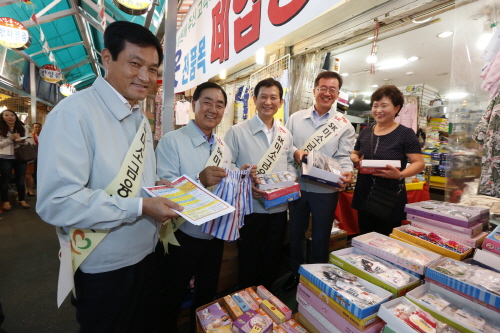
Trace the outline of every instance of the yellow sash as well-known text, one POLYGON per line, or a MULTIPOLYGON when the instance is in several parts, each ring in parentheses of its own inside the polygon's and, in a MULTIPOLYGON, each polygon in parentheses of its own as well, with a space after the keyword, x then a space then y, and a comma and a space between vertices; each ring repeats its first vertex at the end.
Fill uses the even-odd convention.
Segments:
MULTIPOLYGON (((102 230, 75 228, 70 228, 70 234, 66 234, 63 228, 57 227, 56 229, 60 243, 61 248, 59 254, 61 262, 59 275, 58 292, 58 306, 60 306, 72 288, 74 292, 74 283, 73 276, 81 264, 107 235, 111 230, 102 230)), ((146 126, 150 126, 143 115, 143 120, 123 161, 122 165, 118 174, 115 179, 103 190, 110 195, 117 195, 124 198, 135 197, 140 188, 140 184, 144 168, 144 162, 146 158, 146 137, 147 133, 146 126)))
POLYGON ((286 144, 286 134, 288 131, 284 126, 279 125, 276 130, 274 138, 271 144, 260 160, 257 165, 257 174, 263 174, 272 173, 284 149, 283 148, 286 144))
MULTIPOLYGON (((314 149, 318 150, 324 146, 332 137, 338 136, 342 133, 348 128, 349 122, 343 115, 339 114, 331 117, 325 124, 327 126, 320 126, 302 146, 300 149, 304 151, 309 152, 314 149)), ((300 174, 300 166, 295 160, 295 167, 297 170, 298 174, 300 174)))
MULTIPOLYGON (((186 220, 181 217, 171 219, 165 222, 160 229, 159 236, 164 245, 164 249, 165 253, 168 253, 168 245, 170 244, 180 246, 174 234, 179 228, 186 220)), ((228 166, 230 162, 229 160, 224 160, 230 156, 229 149, 225 142, 220 138, 218 136, 214 135, 216 141, 216 145, 213 150, 212 153, 206 163, 205 168, 209 166, 217 166, 219 167, 228 166)), ((207 189, 213 192, 213 190, 217 187, 213 186, 207 189)))

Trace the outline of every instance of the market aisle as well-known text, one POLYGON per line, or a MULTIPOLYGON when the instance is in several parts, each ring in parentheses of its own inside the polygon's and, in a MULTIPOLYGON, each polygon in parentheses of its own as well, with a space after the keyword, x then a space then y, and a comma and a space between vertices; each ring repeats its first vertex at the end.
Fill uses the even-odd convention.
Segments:
POLYGON ((75 332, 78 326, 75 319, 74 309, 67 298, 59 310, 56 301, 56 293, 59 264, 57 254, 59 249, 58 242, 54 227, 43 222, 36 213, 34 208, 36 201, 36 197, 28 197, 27 201, 32 207, 26 210, 17 205, 10 211, 0 213, 0 298, 6 318, 2 328, 9 333, 31 333, 40 332, 63 333, 75 332))

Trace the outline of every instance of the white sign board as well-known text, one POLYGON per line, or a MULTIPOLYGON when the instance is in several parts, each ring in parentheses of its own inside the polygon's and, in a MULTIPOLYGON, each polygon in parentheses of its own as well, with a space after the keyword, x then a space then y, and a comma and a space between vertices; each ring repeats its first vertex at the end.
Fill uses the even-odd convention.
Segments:
POLYGON ((195 0, 177 33, 176 55, 175 60, 175 92, 181 92, 189 89, 220 73, 222 69, 227 69, 254 55, 257 49, 264 47, 280 39, 324 13, 338 6, 348 0, 195 0))

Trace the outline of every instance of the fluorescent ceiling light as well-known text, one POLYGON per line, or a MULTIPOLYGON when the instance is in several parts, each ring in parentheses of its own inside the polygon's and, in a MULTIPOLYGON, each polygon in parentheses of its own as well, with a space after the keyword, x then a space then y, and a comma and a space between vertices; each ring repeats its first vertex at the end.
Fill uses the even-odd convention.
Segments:
POLYGON ((446 95, 446 98, 449 99, 460 99, 465 97, 469 94, 468 93, 462 92, 457 92, 453 93, 450 93, 446 95))
POLYGON ((364 101, 366 104, 370 104, 370 100, 369 99, 365 99, 364 101))
POLYGON ((257 50, 256 55, 256 63, 259 64, 264 64, 265 62, 265 49, 263 48, 261 48, 257 50))
POLYGON ((431 16, 431 17, 424 19, 421 20, 413 19, 412 22, 418 24, 424 23, 428 22, 434 18, 434 16, 431 16))
POLYGON ((226 79, 227 75, 227 73, 226 69, 225 69, 221 71, 219 75, 219 78, 222 80, 226 79))
POLYGON ((372 87, 378 87, 378 85, 376 84, 372 85, 370 86, 372 87))
POLYGON ((354 102, 354 98, 352 98, 349 102, 349 104, 353 104, 354 102))
POLYGON ((415 61, 419 59, 419 57, 415 56, 413 56, 407 59, 409 61, 415 61))
POLYGON ((344 76, 349 76, 349 73, 342 73, 341 76, 346 77, 344 76))
POLYGON ((401 67, 407 64, 408 60, 407 60, 403 58, 398 58, 400 59, 394 59, 380 64, 378 68, 378 69, 383 70, 401 67))
POLYGON ((370 63, 376 63, 377 59, 377 58, 376 54, 371 54, 373 55, 369 55, 366 59, 367 62, 370 63))
POLYGON ((493 33, 485 33, 481 35, 476 43, 476 47, 480 50, 483 50, 489 43, 493 35, 493 33))
POLYGON ((451 36, 454 34, 452 31, 447 31, 443 32, 437 35, 437 37, 444 38, 451 36))

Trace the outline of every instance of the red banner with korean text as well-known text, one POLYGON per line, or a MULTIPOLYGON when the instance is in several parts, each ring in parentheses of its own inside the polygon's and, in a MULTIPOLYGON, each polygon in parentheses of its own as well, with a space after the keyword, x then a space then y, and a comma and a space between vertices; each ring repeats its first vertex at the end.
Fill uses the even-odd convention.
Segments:
POLYGON ((189 89, 220 73, 223 69, 227 69, 250 57, 255 55, 257 50, 279 40, 310 21, 348 1, 349 0, 195 0, 177 33, 175 65, 175 92, 181 92, 189 89))

